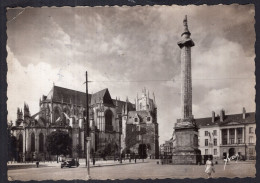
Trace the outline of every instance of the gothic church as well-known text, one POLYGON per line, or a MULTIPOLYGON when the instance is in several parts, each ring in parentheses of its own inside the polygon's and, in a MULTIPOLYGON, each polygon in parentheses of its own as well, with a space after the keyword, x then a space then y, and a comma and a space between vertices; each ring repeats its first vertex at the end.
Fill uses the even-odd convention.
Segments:
MULTIPOLYGON (((91 144, 91 152, 98 155, 109 144, 113 147, 115 154, 136 153, 152 158, 158 158, 159 154, 159 142, 157 116, 157 109, 154 94, 153 99, 149 98, 149 93, 144 89, 140 98, 137 96, 135 104, 130 103, 127 98, 125 102, 117 99, 112 99, 107 88, 93 94, 89 94, 89 113, 91 144)), ((81 148, 82 153, 80 156, 84 157, 84 121, 86 118, 86 93, 56 86, 53 87, 47 96, 43 95, 39 101, 39 112, 31 116, 28 104, 24 104, 24 111, 18 107, 17 114, 17 119, 11 127, 12 134, 17 138, 17 155, 16 160, 23 161, 35 159, 40 160, 46 160, 51 158, 46 149, 46 138, 52 131, 60 130, 68 132, 72 140, 72 145, 71 149, 81 148)), ((72 158, 79 155, 72 151, 72 158)))

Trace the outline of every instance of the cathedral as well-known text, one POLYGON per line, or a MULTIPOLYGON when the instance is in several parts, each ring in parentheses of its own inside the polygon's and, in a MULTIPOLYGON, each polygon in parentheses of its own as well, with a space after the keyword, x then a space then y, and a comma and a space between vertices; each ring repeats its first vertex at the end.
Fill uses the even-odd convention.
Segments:
MULTIPOLYGON (((155 102, 155 96, 151 99, 147 90, 143 89, 141 97, 137 97, 134 104, 128 101, 128 97, 125 102, 118 99, 112 99, 108 89, 104 89, 93 94, 88 94, 89 111, 90 143, 90 149, 91 155, 95 154, 96 157, 103 153, 105 148, 110 147, 113 151, 113 157, 117 156, 134 153, 142 157, 159 158, 159 142, 157 116, 157 108, 155 102)), ((17 108, 17 118, 14 124, 11 125, 11 133, 16 138, 17 146, 17 154, 15 158, 17 161, 38 160, 47 160, 56 158, 48 153, 46 146, 46 139, 49 134, 54 131, 59 130, 67 132, 72 140, 71 157, 84 157, 84 122, 86 119, 86 93, 60 87, 54 85, 48 95, 43 95, 39 101, 39 112, 33 115, 30 114, 29 106, 24 103, 24 110, 17 108)))

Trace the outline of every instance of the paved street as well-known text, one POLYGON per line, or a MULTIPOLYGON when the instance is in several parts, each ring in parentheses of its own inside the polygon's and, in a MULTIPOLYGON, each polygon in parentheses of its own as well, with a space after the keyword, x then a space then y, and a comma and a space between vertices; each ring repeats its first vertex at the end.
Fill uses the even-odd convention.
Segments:
MULTIPOLYGON (((194 165, 158 165, 153 159, 143 163, 141 161, 136 164, 127 164, 110 166, 92 167, 90 169, 92 179, 98 179, 102 180, 111 179, 124 179, 128 178, 133 179, 152 179, 159 178, 157 179, 174 178, 206 178, 204 171, 204 166, 194 165)), ((12 180, 20 180, 24 181, 35 180, 59 180, 63 179, 67 180, 80 179, 85 179, 86 172, 86 168, 82 164, 77 168, 65 168, 61 169, 56 163, 52 166, 43 166, 43 165, 39 168, 32 167, 25 169, 13 169, 8 171, 8 175, 10 176, 12 180)), ((255 169, 255 161, 249 162, 231 162, 227 165, 224 171, 224 165, 222 164, 215 165, 216 173, 212 175, 214 178, 223 177, 233 178, 236 177, 255 177, 256 170, 255 169)))

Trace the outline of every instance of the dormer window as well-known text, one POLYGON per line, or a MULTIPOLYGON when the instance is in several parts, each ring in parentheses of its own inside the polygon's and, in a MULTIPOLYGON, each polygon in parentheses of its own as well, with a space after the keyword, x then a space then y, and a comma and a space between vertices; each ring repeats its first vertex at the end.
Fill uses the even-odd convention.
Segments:
POLYGON ((135 122, 138 122, 138 118, 135 118, 135 122))
POLYGON ((149 117, 147 117, 147 121, 150 121, 152 119, 149 117))

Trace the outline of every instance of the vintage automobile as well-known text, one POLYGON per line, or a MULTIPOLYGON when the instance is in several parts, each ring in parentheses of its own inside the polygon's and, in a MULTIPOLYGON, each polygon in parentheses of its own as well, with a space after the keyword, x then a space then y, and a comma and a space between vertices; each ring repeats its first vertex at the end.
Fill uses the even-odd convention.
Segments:
POLYGON ((71 168, 73 166, 78 167, 79 166, 79 162, 73 158, 67 158, 66 160, 61 163, 61 168, 66 167, 67 167, 71 168))

